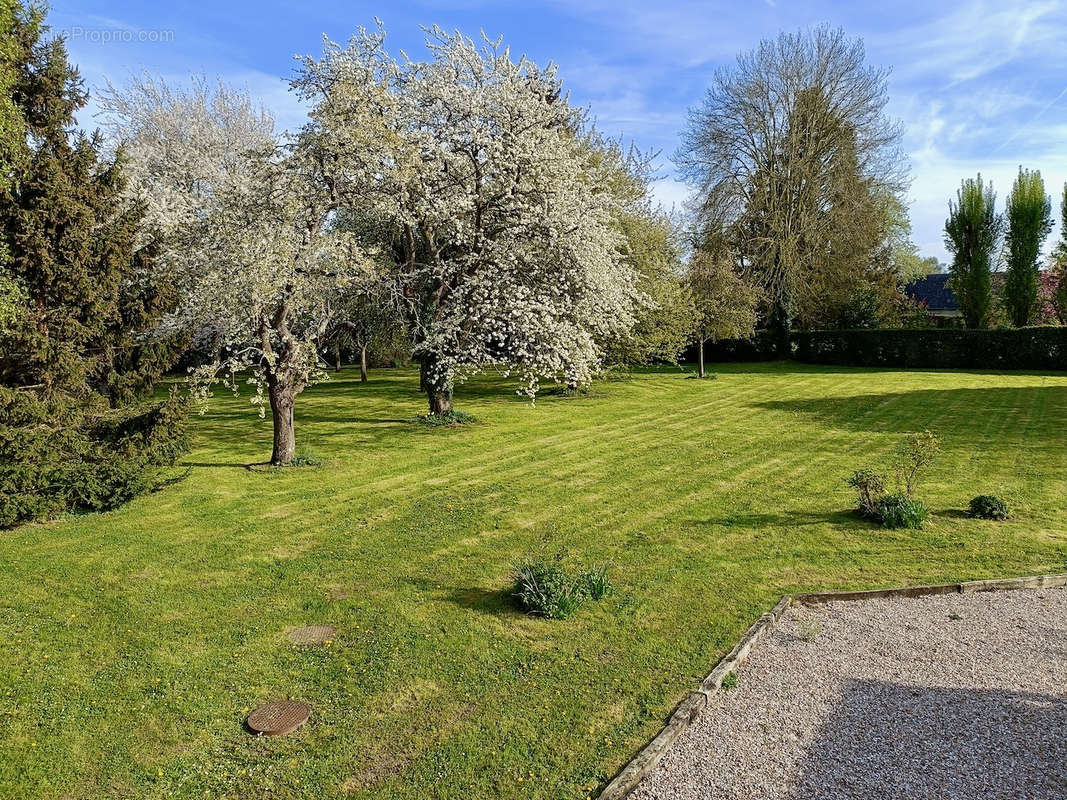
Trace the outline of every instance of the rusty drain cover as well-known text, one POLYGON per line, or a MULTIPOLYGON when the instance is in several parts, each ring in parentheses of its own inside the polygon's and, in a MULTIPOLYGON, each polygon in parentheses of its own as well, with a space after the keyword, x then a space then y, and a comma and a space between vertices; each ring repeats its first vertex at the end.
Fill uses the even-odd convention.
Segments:
POLYGON ((246 724, 252 732, 268 736, 284 735, 294 731, 306 722, 310 716, 311 708, 308 704, 299 701, 286 700, 270 702, 256 709, 247 717, 246 724))
POLYGON ((313 625, 293 629, 288 634, 288 638, 291 643, 297 645, 319 645, 335 638, 336 634, 336 628, 328 625, 313 625))

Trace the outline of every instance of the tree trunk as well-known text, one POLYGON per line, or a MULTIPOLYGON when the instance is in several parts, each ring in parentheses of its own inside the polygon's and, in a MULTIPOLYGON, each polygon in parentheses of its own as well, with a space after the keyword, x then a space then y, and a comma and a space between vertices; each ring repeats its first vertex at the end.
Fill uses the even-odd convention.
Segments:
POLYGON ((452 391, 432 385, 427 387, 430 413, 436 415, 443 415, 452 414, 453 408, 452 391))
POLYGON ((293 412, 295 399, 295 393, 291 387, 281 385, 275 380, 271 380, 268 390, 273 424, 273 447, 271 461, 272 466, 286 466, 291 463, 295 455, 295 433, 293 412))
POLYGON ((367 349, 365 345, 361 345, 360 379, 361 382, 367 382, 367 349))
POLYGON ((789 359, 792 355, 792 324, 789 301, 783 297, 775 300, 770 319, 769 326, 773 333, 774 343, 777 359, 789 359))
POLYGON ((452 389, 448 387, 444 376, 438 375, 433 368, 433 361, 429 358, 424 358, 420 363, 420 388, 427 393, 430 414, 443 415, 453 413, 452 389))
POLYGON ((334 347, 335 368, 335 372, 340 372, 342 368, 341 351, 339 343, 335 342, 333 347, 334 347))
POLYGON ((705 341, 702 337, 699 341, 698 355, 699 365, 699 370, 698 375, 701 379, 705 378, 704 345, 705 341))

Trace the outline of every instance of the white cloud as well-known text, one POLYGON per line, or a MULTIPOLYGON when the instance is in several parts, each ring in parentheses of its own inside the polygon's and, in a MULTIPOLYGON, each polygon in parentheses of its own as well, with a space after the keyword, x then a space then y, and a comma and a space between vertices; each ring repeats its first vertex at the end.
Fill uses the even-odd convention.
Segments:
POLYGON ((692 195, 691 189, 684 183, 673 178, 664 178, 653 182, 652 187, 653 201, 666 211, 681 210, 686 202, 692 195))

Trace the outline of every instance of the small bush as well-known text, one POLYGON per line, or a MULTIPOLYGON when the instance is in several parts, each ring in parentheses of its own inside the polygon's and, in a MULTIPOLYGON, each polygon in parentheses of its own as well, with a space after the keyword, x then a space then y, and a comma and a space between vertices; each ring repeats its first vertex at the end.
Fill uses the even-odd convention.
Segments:
POLYGON ((597 396, 591 384, 583 384, 575 386, 565 385, 552 386, 540 393, 545 396, 554 396, 567 398, 586 397, 597 396))
POLYGON ((570 616, 580 605, 585 598, 584 587, 568 575, 558 559, 549 560, 541 558, 522 563, 516 568, 515 594, 526 613, 554 619, 564 619, 570 616))
POLYGON ((858 507, 863 516, 873 519, 878 516, 878 507, 886 492, 886 480, 884 476, 870 469, 856 470, 848 480, 848 485, 856 490, 858 497, 858 507))
POLYGON ((894 491, 887 494, 887 482, 885 476, 871 469, 856 470, 846 483, 857 491, 859 512, 866 518, 877 522, 887 528, 921 528, 929 513, 925 504, 913 497, 921 473, 934 462, 941 451, 940 439, 928 430, 905 437, 894 451, 893 464, 896 478, 894 491))
POLYGON ((1010 518, 1011 512, 1007 503, 1002 499, 994 495, 979 495, 971 500, 969 506, 969 514, 973 517, 991 520, 1002 521, 1010 518))
POLYGON ((454 410, 444 414, 432 414, 420 415, 415 418, 416 423, 431 427, 452 427, 476 423, 476 418, 469 413, 459 410, 454 410))
POLYGON ((803 617, 797 622, 798 635, 804 641, 810 643, 817 640, 822 631, 822 625, 818 618, 812 617, 803 617))
POLYGON ((553 558, 538 557, 521 562, 515 570, 514 594, 526 613, 553 619, 564 619, 572 615, 586 599, 600 600, 612 589, 607 576, 607 565, 583 569, 572 575, 563 565, 564 553, 553 558))
POLYGON ((894 529, 902 528, 921 529, 930 512, 922 501, 914 499, 904 493, 897 492, 886 496, 879 501, 875 517, 885 528, 894 529))
POLYGON ((895 466, 898 478, 904 493, 910 498, 913 494, 919 475, 934 462, 941 452, 941 446, 940 439, 933 433, 927 430, 920 433, 912 434, 906 437, 898 446, 895 452, 895 466))

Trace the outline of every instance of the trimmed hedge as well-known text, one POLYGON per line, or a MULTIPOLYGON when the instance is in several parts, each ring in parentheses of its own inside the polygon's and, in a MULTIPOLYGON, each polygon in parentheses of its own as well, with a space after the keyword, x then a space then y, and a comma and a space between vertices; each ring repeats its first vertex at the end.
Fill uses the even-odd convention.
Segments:
POLYGON ((973 369, 1067 370, 1067 327, 1030 327, 1015 329, 976 330, 972 329, 877 329, 800 331, 794 334, 794 358, 801 362, 855 366, 973 369))
MULTIPOLYGON (((729 339, 706 343, 704 348, 706 364, 721 363, 767 361, 783 358, 777 352, 774 338, 771 332, 766 330, 759 330, 749 339, 729 339)), ((684 352, 683 362, 694 363, 698 362, 698 347, 694 343, 684 352)))

